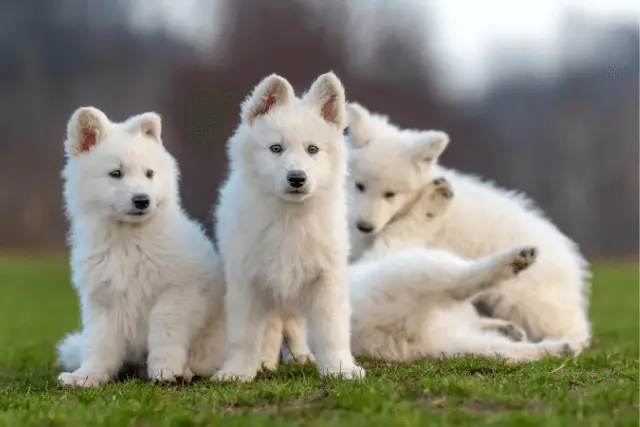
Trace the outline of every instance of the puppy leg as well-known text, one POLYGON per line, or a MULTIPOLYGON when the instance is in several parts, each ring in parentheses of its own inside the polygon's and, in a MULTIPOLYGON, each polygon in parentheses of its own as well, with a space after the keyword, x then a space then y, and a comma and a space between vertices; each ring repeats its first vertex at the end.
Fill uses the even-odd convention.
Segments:
POLYGON ((456 300, 465 300, 506 280, 516 276, 535 262, 537 255, 537 249, 533 247, 528 246, 526 247, 516 247, 472 263, 469 267, 464 269, 456 277, 457 285, 451 289, 451 293, 456 300))
POLYGON ((275 310, 268 313, 265 324, 265 329, 262 346, 261 357, 261 367, 269 371, 273 371, 277 370, 279 361, 279 352, 282 341, 283 331, 283 324, 281 316, 275 310))
POLYGON ((455 341, 448 344, 448 350, 442 353, 445 357, 478 356, 493 358, 506 359, 507 363, 515 364, 524 363, 529 363, 549 357, 563 356, 569 354, 571 350, 568 343, 560 341, 550 341, 538 343, 520 342, 514 342, 504 337, 479 332, 466 337, 460 337, 455 341))
POLYGON ((479 325, 482 331, 487 332, 496 332, 515 342, 522 342, 527 341, 527 336, 525 330, 513 322, 495 318, 479 318, 479 325))
POLYGON ((286 316, 284 324, 284 332, 283 359, 286 364, 299 364, 314 363, 315 359, 307 343, 306 330, 306 318, 296 315, 286 316))
POLYGON ((255 291, 255 287, 233 277, 227 277, 228 290, 225 299, 225 303, 227 315, 228 353, 221 369, 211 379, 215 381, 223 381, 236 380, 245 382, 252 381, 255 377, 260 366, 262 346, 268 313, 265 303, 255 291))
MULTIPOLYGON (((154 382, 176 382, 178 378, 189 379, 192 375, 187 369, 187 362, 189 350, 195 334, 203 322, 206 314, 206 299, 196 292, 185 287, 168 291, 161 295, 150 313, 149 326, 149 354, 147 362, 148 376, 154 382)), ((198 289, 195 285, 192 289, 198 289)))
POLYGON ((106 313, 101 313, 88 319, 85 329, 82 333, 86 340, 83 350, 81 367, 72 372, 64 372, 58 375, 58 379, 62 384, 74 387, 82 387, 87 388, 98 387, 116 376, 123 364, 126 348, 125 340, 114 319, 106 313))
POLYGON ((433 219, 443 215, 449 207, 454 197, 454 190, 452 185, 445 177, 437 177, 430 182, 424 189, 418 201, 418 203, 421 209, 420 213, 421 217, 425 215, 427 219, 433 219))
POLYGON ((346 267, 337 271, 325 272, 317 284, 315 294, 309 299, 312 300, 310 314, 308 318, 312 341, 312 346, 316 359, 316 363, 321 375, 339 376, 345 379, 364 378, 365 370, 356 364, 350 348, 350 316, 351 312, 348 296, 346 267))

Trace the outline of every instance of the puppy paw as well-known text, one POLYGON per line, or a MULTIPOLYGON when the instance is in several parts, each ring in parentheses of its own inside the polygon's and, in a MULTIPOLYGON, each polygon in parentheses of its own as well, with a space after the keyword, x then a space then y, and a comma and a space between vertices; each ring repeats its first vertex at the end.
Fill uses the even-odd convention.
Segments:
POLYGON ((261 368, 266 371, 276 371, 278 368, 279 360, 263 360, 261 363, 261 368))
POLYGON ((527 341, 527 335, 523 328, 513 323, 509 322, 505 324, 498 327, 497 330, 498 332, 511 340, 515 342, 522 342, 527 341))
POLYGON ((311 363, 315 363, 315 358, 312 353, 294 354, 288 351, 283 353, 283 357, 284 363, 290 365, 294 364, 298 365, 302 365, 311 363))
POLYGON ((445 212, 454 196, 453 188, 450 182, 444 177, 439 177, 432 180, 426 187, 420 200, 421 206, 424 212, 426 212, 426 217, 430 219, 440 216, 445 212))
POLYGON ((182 379, 187 382, 190 382, 193 378, 195 376, 194 374, 189 367, 186 367, 183 372, 183 374, 182 379))
POLYGON ((182 360, 178 358, 151 356, 147 363, 147 374, 150 380, 155 383, 157 382, 162 383, 175 383, 180 379, 185 379, 185 373, 190 372, 182 360))
POLYGON ((365 370, 356 364, 349 366, 334 370, 330 369, 324 369, 320 370, 320 375, 338 378, 346 380, 360 379, 364 379, 366 374, 365 370))
POLYGON ((548 357, 557 357, 572 356, 576 353, 573 347, 569 342, 564 341, 544 340, 538 343, 542 352, 548 357))
POLYGON ((234 381, 241 382, 251 382, 256 376, 247 373, 243 373, 220 370, 214 374, 211 378, 212 381, 223 382, 230 382, 234 381))
POLYGON ((71 373, 65 372, 58 374, 58 381, 62 384, 66 386, 82 388, 96 388, 101 386, 110 379, 104 374, 92 373, 86 373, 80 370, 78 370, 71 373))
POLYGON ((496 281, 508 280, 516 276, 534 264, 538 256, 538 252, 536 248, 532 246, 520 246, 511 248, 497 255, 497 261, 501 268, 495 272, 497 273, 496 281))
POLYGON ((515 275, 525 270, 531 266, 536 261, 538 254, 537 248, 530 246, 519 249, 516 254, 515 253, 511 262, 511 266, 515 275))

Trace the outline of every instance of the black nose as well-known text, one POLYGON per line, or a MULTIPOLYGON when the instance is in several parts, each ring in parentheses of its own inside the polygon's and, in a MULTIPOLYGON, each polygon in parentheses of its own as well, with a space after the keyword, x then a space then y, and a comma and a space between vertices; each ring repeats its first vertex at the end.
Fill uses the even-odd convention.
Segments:
POLYGON ((304 171, 298 170, 292 170, 294 171, 289 171, 287 175, 287 179, 290 185, 295 188, 299 188, 303 186, 305 184, 306 180, 306 174, 304 171))
POLYGON ((358 221, 356 225, 359 230, 364 233, 369 233, 373 231, 374 229, 373 225, 363 221, 358 221))
POLYGON ((147 208, 150 204, 150 200, 148 196, 144 194, 137 194, 132 197, 132 202, 135 207, 135 208, 143 210, 147 208))

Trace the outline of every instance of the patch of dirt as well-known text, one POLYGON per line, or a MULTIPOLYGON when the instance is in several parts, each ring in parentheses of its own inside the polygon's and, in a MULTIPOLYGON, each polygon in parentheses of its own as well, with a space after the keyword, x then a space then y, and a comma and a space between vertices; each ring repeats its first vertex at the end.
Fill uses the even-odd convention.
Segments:
POLYGON ((330 395, 328 390, 320 389, 314 395, 295 399, 271 403, 265 403, 253 406, 233 404, 224 406, 219 409, 223 412, 232 412, 237 410, 250 408, 256 412, 278 412, 315 406, 319 404, 324 399, 330 395))
POLYGON ((487 400, 477 399, 461 402, 458 399, 448 403, 446 397, 433 396, 429 390, 423 390, 423 398, 415 403, 420 408, 438 412, 460 411, 482 413, 496 413, 519 412, 542 412, 549 409, 538 403, 526 402, 522 404, 513 404, 497 403, 487 400))

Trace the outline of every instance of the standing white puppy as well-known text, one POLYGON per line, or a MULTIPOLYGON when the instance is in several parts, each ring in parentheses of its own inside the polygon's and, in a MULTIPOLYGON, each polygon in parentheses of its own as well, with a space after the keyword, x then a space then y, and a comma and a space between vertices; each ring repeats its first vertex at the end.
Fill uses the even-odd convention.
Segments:
MULTIPOLYGON (((58 345, 59 359, 66 371, 58 376, 61 383, 72 386, 96 387, 113 378, 125 364, 147 365, 147 373, 152 380, 169 381, 191 376, 187 363, 193 340, 207 317, 215 317, 211 310, 220 310, 224 292, 224 283, 213 246, 199 225, 188 217, 181 207, 178 190, 178 169, 175 159, 164 149, 161 138, 161 119, 156 113, 146 113, 132 117, 121 123, 111 122, 104 113, 94 107, 82 107, 74 113, 69 122, 65 145, 67 162, 63 171, 66 212, 70 222, 69 242, 71 251, 72 281, 80 296, 83 330, 69 335, 58 345)), ((218 334, 220 342, 224 353, 224 334, 218 334)))
POLYGON ((215 380, 237 379, 249 382, 254 378, 263 360, 277 360, 282 334, 282 319, 298 316, 307 318, 317 365, 322 375, 340 375, 348 379, 364 376, 364 370, 356 365, 350 349, 350 309, 347 284, 348 237, 345 190, 346 159, 342 132, 345 126, 345 97, 343 85, 332 72, 320 76, 302 98, 297 98, 288 80, 274 74, 264 79, 243 104, 241 122, 228 144, 230 176, 222 188, 216 214, 216 233, 224 267, 227 286, 226 303, 229 342, 228 356, 221 370, 214 375, 215 380))

